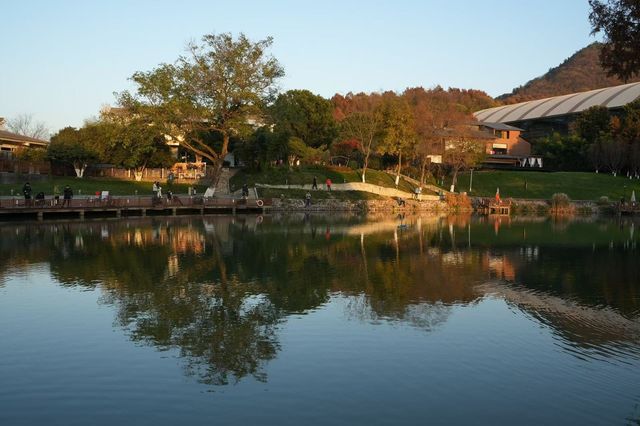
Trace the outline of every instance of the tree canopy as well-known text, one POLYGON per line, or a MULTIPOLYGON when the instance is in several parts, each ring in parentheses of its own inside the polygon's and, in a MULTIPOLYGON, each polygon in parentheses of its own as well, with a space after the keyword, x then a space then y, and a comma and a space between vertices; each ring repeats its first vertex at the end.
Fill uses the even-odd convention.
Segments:
POLYGON ((330 101, 307 90, 291 90, 279 95, 271 108, 271 112, 275 127, 275 132, 288 138, 295 137, 300 139, 309 146, 315 148, 329 145, 333 140, 336 134, 336 124, 332 114, 333 108, 330 101))
POLYGON ((67 127, 62 129, 52 137, 48 149, 48 156, 51 160, 69 164, 73 167, 78 178, 82 178, 87 167, 98 160, 99 155, 96 149, 94 149, 93 144, 86 138, 97 129, 86 126, 84 128, 78 129, 71 127, 67 127))
POLYGON ((588 0, 591 7, 589 18, 592 28, 592 34, 603 32, 605 40, 600 52, 600 60, 603 66, 611 76, 615 75, 625 81, 640 74, 640 2, 636 0, 588 0))
POLYGON ((241 33, 236 39, 229 33, 203 35, 200 43, 193 42, 188 45, 186 55, 180 56, 174 64, 162 64, 149 72, 135 72, 131 79, 136 85, 135 93, 123 92, 118 96, 119 104, 135 115, 146 117, 147 121, 155 123, 164 134, 173 136, 186 148, 220 166, 229 146, 229 139, 232 134, 248 134, 252 127, 251 122, 259 121, 265 107, 273 101, 277 90, 276 81, 285 74, 283 69, 276 59, 266 53, 272 42, 272 37, 254 42, 241 33), (222 136, 221 147, 212 147, 201 135, 207 132, 219 132, 222 136))

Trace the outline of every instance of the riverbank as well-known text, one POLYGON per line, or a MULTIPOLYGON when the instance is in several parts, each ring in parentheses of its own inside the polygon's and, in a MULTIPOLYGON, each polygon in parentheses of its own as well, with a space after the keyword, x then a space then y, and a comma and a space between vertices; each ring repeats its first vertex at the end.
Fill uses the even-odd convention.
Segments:
POLYGON ((271 211, 286 212, 360 212, 364 213, 373 212, 398 212, 445 213, 451 211, 450 207, 445 201, 427 200, 420 201, 414 200, 378 199, 359 200, 331 199, 315 200, 308 206, 305 205, 305 201, 301 199, 281 199, 277 198, 272 200, 271 211))

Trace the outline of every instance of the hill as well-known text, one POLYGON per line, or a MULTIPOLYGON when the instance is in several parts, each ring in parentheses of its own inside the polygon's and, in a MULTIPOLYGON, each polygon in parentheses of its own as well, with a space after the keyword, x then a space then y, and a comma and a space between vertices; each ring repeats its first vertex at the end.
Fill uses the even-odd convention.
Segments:
MULTIPOLYGON (((495 99, 505 104, 509 104, 545 98, 623 84, 623 81, 615 77, 609 77, 600 65, 599 58, 600 43, 595 42, 575 53, 558 66, 550 69, 547 73, 528 82, 523 86, 516 88, 510 93, 499 96, 495 99)), ((640 81, 639 77, 628 82, 640 81)))

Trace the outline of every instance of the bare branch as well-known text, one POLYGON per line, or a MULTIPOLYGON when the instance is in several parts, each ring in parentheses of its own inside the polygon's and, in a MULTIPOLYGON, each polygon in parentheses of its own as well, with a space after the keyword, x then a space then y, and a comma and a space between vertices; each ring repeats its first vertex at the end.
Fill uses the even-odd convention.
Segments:
POLYGON ((32 114, 21 114, 16 117, 7 121, 6 125, 9 131, 25 136, 38 139, 47 140, 49 139, 49 130, 45 123, 40 121, 35 121, 32 114))

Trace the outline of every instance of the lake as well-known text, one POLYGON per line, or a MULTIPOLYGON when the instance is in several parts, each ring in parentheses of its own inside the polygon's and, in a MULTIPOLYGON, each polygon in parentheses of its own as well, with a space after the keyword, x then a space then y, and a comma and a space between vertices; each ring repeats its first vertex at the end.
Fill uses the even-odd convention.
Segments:
POLYGON ((75 222, 0 223, 0 425, 225 424, 332 425, 447 424, 639 424, 640 415, 640 222, 627 219, 594 219, 430 217, 370 217, 294 214, 286 216, 209 216, 75 222))

